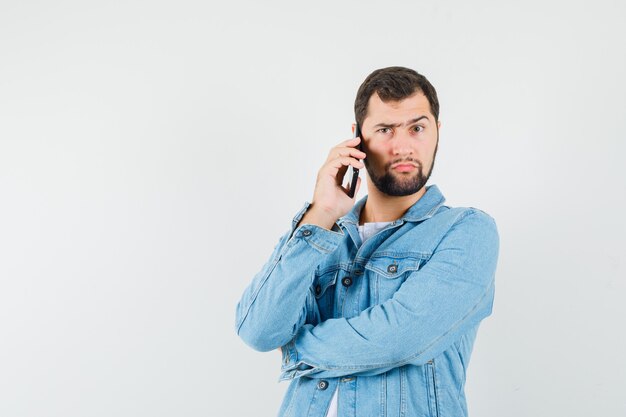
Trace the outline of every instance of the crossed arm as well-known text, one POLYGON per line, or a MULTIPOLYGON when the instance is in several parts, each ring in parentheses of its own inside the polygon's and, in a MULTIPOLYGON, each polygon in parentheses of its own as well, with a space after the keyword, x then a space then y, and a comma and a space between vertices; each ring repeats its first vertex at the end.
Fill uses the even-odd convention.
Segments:
MULTIPOLYGON (((499 247, 499 239, 496 225, 492 218, 480 211, 468 211, 463 214, 445 236, 427 263, 408 277, 391 299, 369 308, 352 318, 329 319, 315 326, 304 323, 313 275, 295 277, 296 283, 286 274, 275 277, 267 276, 266 283, 274 277, 282 281, 299 294, 289 293, 290 302, 300 302, 288 305, 282 298, 275 299, 276 314, 267 315, 263 325, 256 321, 258 339, 268 343, 262 346, 269 350, 282 345, 282 380, 306 375, 317 378, 350 375, 374 375, 408 363, 422 364, 441 353, 491 313, 494 293, 494 279, 499 247)), ((293 252, 300 264, 311 258, 312 271, 321 258, 308 252, 308 248, 321 253, 317 247, 309 244, 293 252)), ((325 236, 331 232, 323 229, 311 230, 316 226, 302 225, 303 229, 325 236)), ((252 317, 250 313, 239 328, 242 336, 241 329, 251 329, 244 322, 252 317)), ((279 292, 278 297, 285 297, 285 292, 279 292)))

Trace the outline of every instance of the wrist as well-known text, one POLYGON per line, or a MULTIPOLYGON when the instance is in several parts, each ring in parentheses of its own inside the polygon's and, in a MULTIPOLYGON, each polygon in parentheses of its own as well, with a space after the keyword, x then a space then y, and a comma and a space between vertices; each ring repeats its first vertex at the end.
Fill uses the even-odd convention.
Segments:
POLYGON ((319 226, 324 228, 328 230, 332 229, 336 221, 335 215, 325 210, 320 208, 313 203, 312 203, 298 224, 299 227, 302 224, 311 224, 319 226))

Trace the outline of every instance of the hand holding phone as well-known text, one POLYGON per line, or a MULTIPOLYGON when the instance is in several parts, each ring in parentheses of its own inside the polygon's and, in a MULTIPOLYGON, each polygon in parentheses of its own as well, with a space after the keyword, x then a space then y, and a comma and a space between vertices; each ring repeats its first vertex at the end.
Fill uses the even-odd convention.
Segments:
POLYGON ((329 229, 337 219, 349 212, 354 205, 354 196, 360 186, 361 180, 358 175, 359 169, 364 167, 362 160, 367 156, 362 152, 360 130, 357 124, 354 138, 341 142, 330 150, 328 158, 319 170, 310 208, 301 219, 300 223, 316 224, 329 229), (348 171, 348 167, 352 167, 352 180, 347 188, 343 186, 343 180, 348 171))

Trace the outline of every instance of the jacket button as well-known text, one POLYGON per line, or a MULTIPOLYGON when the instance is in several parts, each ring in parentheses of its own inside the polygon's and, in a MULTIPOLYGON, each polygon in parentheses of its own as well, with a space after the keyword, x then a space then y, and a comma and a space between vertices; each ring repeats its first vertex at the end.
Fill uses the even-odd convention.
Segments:
POLYGON ((352 282, 352 279, 349 277, 344 277, 342 280, 342 285, 346 287, 347 287, 351 286, 352 282))
POLYGON ((387 271, 391 273, 396 273, 397 271, 397 265, 393 264, 388 266, 387 271))
POLYGON ((316 285, 315 289, 315 293, 316 295, 320 295, 321 293, 321 285, 317 284, 319 285, 316 285))
POLYGON ((317 388, 321 390, 325 390, 328 386, 328 382, 324 380, 320 380, 317 385, 317 388))
POLYGON ((307 236, 311 235, 312 232, 309 230, 305 230, 302 232, 304 236, 307 236))

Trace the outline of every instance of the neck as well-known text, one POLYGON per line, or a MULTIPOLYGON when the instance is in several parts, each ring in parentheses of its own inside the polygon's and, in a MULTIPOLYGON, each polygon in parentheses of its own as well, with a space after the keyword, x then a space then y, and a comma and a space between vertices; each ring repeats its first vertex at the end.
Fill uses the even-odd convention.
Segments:
POLYGON ((398 219, 426 193, 426 186, 422 187, 417 193, 405 196, 391 196, 381 193, 373 184, 370 188, 371 181, 368 181, 368 196, 365 204, 361 211, 360 215, 359 224, 370 222, 380 222, 393 221, 398 219))

